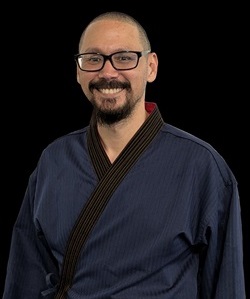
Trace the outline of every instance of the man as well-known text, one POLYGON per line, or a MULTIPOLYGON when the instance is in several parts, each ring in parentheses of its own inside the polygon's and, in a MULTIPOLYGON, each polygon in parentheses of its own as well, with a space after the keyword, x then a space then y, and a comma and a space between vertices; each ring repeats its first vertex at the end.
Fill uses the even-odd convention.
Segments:
POLYGON ((110 298, 129 299, 180 299, 241 299, 245 299, 240 205, 236 179, 223 159, 212 146, 190 134, 164 122, 156 104, 145 100, 147 82, 153 82, 157 76, 158 64, 157 54, 151 51, 151 46, 146 33, 139 23, 129 16, 118 12, 112 12, 99 16, 90 23, 82 34, 79 45, 79 53, 75 57, 77 64, 77 80, 86 96, 93 106, 93 114, 89 126, 56 139, 44 150, 30 179, 23 203, 14 228, 5 287, 4 299, 34 299, 38 298, 73 299, 106 299, 110 298))

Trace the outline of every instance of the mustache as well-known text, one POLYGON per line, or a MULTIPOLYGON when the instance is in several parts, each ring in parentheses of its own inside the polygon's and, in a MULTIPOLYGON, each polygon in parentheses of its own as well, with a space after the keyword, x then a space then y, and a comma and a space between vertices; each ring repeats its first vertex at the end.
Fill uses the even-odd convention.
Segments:
POLYGON ((108 81, 105 79, 100 79, 99 81, 95 82, 90 82, 89 85, 89 90, 92 91, 94 90, 92 89, 98 89, 96 90, 103 89, 115 89, 119 88, 126 89, 131 89, 130 83, 128 82, 120 82, 115 80, 109 81, 108 81))

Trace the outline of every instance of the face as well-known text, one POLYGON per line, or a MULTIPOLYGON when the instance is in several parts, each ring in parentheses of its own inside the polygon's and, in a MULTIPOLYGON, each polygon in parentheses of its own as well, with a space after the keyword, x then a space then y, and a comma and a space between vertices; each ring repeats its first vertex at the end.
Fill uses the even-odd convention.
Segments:
MULTIPOLYGON (((93 106, 97 113, 97 120, 103 123, 112 124, 128 117, 139 103, 144 103, 140 107, 144 107, 146 84, 155 80, 157 72, 158 61, 155 53, 150 53, 141 57, 136 68, 129 70, 115 70, 109 60, 106 61, 104 66, 100 71, 92 72, 81 71, 77 66, 77 80, 86 96, 93 106)), ((123 22, 111 20, 102 20, 94 23, 89 26, 86 32, 83 40, 81 44, 80 53, 92 52, 107 55, 120 51, 143 51, 149 49, 144 49, 140 41, 138 32, 136 27, 130 24, 123 22)))

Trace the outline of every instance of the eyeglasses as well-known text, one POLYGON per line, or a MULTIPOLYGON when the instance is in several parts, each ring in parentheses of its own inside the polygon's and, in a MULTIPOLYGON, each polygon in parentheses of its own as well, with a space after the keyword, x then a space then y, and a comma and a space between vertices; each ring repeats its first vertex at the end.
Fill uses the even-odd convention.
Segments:
POLYGON ((110 55, 106 55, 98 53, 88 53, 78 54, 74 56, 75 60, 76 60, 77 64, 82 71, 93 72, 100 71, 104 66, 106 61, 109 60, 111 63, 114 69, 119 70, 130 70, 136 68, 139 62, 140 57, 147 55, 151 51, 149 50, 145 51, 124 51, 116 52, 110 55))

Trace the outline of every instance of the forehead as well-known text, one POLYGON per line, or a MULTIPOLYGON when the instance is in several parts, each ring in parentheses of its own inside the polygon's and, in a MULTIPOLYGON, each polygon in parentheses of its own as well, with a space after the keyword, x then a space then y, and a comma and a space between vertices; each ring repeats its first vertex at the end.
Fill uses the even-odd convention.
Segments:
POLYGON ((142 46, 139 37, 139 33, 137 28, 135 25, 125 22, 114 20, 101 20, 93 23, 88 27, 86 31, 83 39, 81 43, 81 48, 80 50, 84 52, 94 50, 102 51, 108 54, 114 51, 125 50, 142 50, 142 46))

